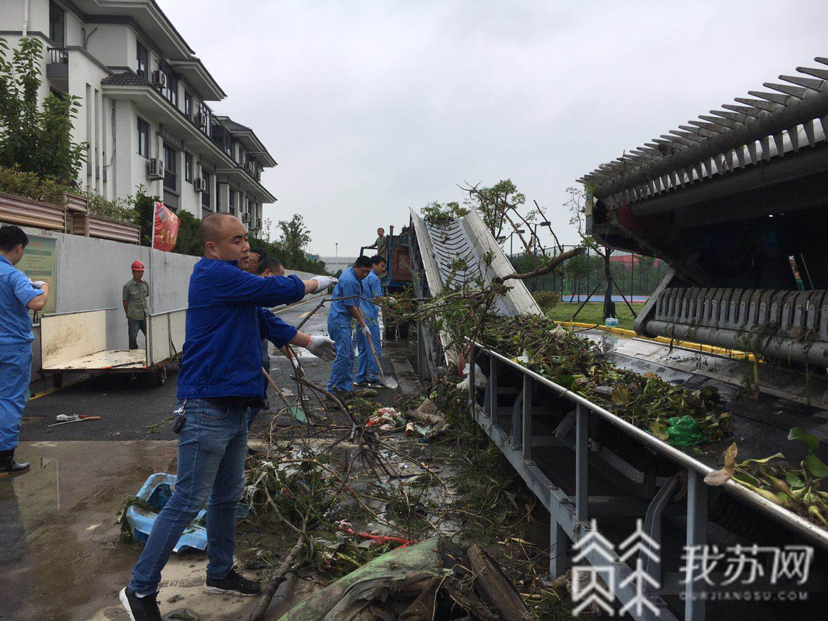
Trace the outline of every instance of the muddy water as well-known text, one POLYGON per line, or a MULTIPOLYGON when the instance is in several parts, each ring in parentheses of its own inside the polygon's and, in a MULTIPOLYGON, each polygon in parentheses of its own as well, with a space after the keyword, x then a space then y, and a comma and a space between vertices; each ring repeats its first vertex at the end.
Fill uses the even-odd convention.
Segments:
POLYGON ((99 610, 117 603, 116 592, 129 578, 129 570, 137 558, 138 548, 119 543, 119 527, 114 524, 115 515, 126 497, 135 493, 149 473, 174 467, 175 442, 37 442, 21 444, 18 456, 32 463, 32 469, 25 474, 0 479, 0 562, 4 569, 0 583, 0 619, 90 619, 99 610))

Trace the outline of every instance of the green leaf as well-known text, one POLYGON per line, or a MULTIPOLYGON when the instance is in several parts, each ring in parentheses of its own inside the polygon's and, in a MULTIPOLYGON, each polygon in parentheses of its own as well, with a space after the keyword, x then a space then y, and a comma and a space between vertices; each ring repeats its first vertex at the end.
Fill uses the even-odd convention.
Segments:
POLYGON ((785 478, 787 483, 792 489, 796 489, 804 487, 804 483, 800 477, 796 474, 792 472, 787 473, 785 478))
POLYGON ((804 459, 805 467, 814 477, 823 478, 828 477, 828 466, 813 454, 813 452, 809 452, 808 456, 804 459))
POLYGON ((789 440, 799 440, 805 443, 808 447, 810 451, 815 451, 819 445, 819 441, 815 436, 808 434, 800 427, 795 427, 790 430, 788 437, 789 440))
POLYGON ((755 487, 761 487, 761 482, 757 479, 750 475, 744 472, 737 470, 734 474, 732 478, 744 483, 746 483, 755 487))
POLYGON ((758 459, 749 459, 742 462, 741 465, 744 466, 750 463, 765 464, 771 460, 776 458, 780 458, 784 459, 784 455, 781 453, 777 453, 766 458, 758 459))

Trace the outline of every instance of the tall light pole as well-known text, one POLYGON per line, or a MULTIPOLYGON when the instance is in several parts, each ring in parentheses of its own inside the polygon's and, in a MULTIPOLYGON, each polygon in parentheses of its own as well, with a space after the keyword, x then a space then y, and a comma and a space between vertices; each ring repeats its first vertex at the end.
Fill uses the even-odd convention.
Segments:
POLYGON ((510 256, 513 255, 513 238, 514 234, 521 234, 525 233, 525 229, 515 229, 517 230, 513 230, 509 237, 510 239, 510 256))
POLYGON ((335 243, 336 250, 335 253, 336 258, 338 258, 338 243, 335 243))

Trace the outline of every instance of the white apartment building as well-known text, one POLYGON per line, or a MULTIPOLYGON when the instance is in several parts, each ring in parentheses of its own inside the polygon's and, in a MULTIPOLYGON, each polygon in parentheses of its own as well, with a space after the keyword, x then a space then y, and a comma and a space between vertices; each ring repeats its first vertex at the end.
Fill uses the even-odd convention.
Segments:
POLYGON ((216 211, 234 214, 244 221, 255 236, 261 229, 263 204, 277 201, 261 182, 262 169, 278 165, 252 129, 223 116, 216 116, 207 104, 227 96, 163 12, 155 0, 0 0, 0 35, 13 48, 22 36, 38 37, 44 44, 42 96, 67 94, 82 97, 74 133, 75 141, 88 143, 87 164, 78 183, 112 200, 136 193, 137 186, 144 185, 148 194, 161 196, 167 206, 200 217, 216 211))

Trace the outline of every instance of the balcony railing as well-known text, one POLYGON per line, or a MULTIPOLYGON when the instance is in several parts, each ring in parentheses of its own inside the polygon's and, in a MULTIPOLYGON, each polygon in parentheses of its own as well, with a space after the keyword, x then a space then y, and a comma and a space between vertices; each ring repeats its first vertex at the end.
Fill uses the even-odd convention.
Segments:
POLYGON ((48 64, 68 64, 68 50, 65 48, 54 48, 50 47, 47 48, 48 56, 48 64))
POLYGON ((52 85, 57 87, 59 90, 68 91, 69 54, 67 48, 47 48, 47 54, 48 62, 46 70, 47 78, 52 81, 52 85))

